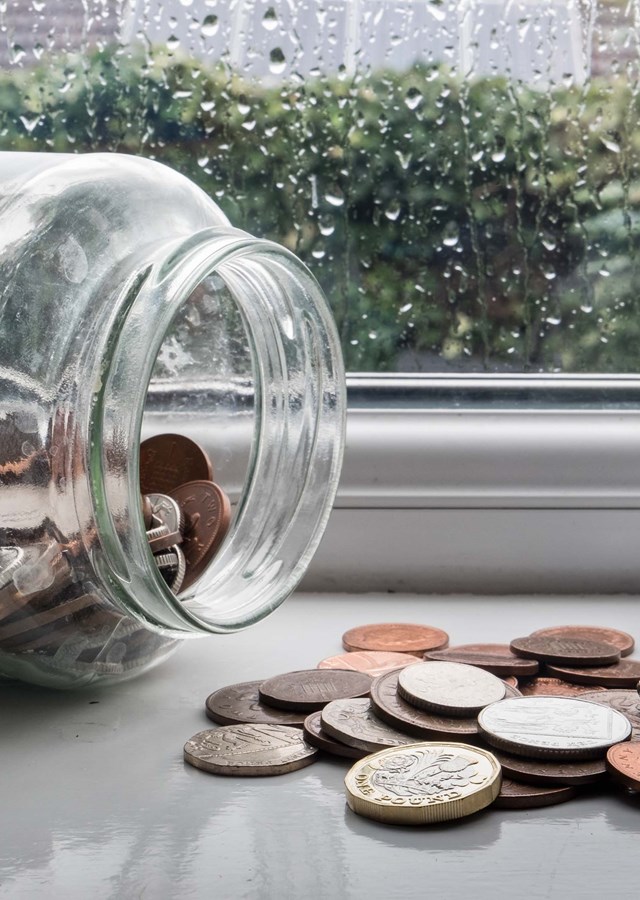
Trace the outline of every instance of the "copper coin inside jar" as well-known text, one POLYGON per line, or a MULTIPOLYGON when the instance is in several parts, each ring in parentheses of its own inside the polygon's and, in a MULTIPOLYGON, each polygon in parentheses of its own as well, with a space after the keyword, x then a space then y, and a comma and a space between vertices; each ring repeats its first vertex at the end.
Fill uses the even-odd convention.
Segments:
POLYGON ((231 508, 229 499, 225 493, 217 484, 207 481, 193 481, 184 484, 173 490, 170 495, 178 504, 185 517, 185 525, 182 548, 187 564, 187 570, 183 584, 183 590, 189 587, 203 572, 218 548, 228 529, 231 516, 231 508))
POLYGON ((318 669, 350 669, 368 674, 373 678, 385 672, 412 664, 415 660, 411 654, 379 651, 355 651, 333 656, 320 661, 317 666, 318 669))
POLYGON ((607 769, 612 777, 626 786, 636 791, 640 791, 640 743, 616 744, 608 750, 606 759, 607 769))
POLYGON ((160 434, 146 439, 140 446, 140 487, 143 494, 155 492, 167 494, 184 483, 197 480, 213 481, 213 468, 206 452, 194 441, 187 437, 177 434, 160 434))
POLYGON ((573 625, 569 626, 556 626, 533 631, 532 636, 543 636, 585 639, 605 642, 613 645, 619 649, 622 657, 629 655, 633 651, 635 643, 634 639, 630 634, 616 629, 599 626, 590 626, 573 625))
POLYGON ((449 638, 447 633, 440 629, 434 627, 417 624, 401 623, 379 623, 352 628, 343 635, 342 642, 346 651, 371 650, 408 653, 420 656, 428 650, 444 649, 448 644, 449 638))
POLYGON ((583 639, 577 639, 557 637, 529 636, 512 640, 510 646, 515 655, 555 664, 566 664, 577 667, 584 666, 597 666, 613 664, 620 660, 620 651, 611 644, 583 639))

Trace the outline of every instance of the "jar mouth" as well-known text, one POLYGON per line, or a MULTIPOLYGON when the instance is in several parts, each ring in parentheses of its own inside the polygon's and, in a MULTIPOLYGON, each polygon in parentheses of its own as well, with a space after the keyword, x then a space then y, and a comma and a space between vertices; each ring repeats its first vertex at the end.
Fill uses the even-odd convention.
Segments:
MULTIPOLYGON (((232 228, 211 228, 157 249, 124 286, 93 394, 90 449, 90 478, 100 549, 95 551, 94 562, 114 598, 129 614, 165 631, 193 633, 233 631, 258 620, 278 606, 297 585, 319 543, 335 497, 342 459, 346 401, 341 354, 333 320, 321 290, 305 266, 284 248, 232 228), (139 451, 145 406, 159 354, 177 315, 198 288, 213 277, 230 298, 242 323, 251 360, 253 419, 244 482, 227 536, 198 582, 177 597, 160 576, 149 547, 140 507, 139 451)), ((213 414, 214 409, 199 409, 199 415, 213 414)))

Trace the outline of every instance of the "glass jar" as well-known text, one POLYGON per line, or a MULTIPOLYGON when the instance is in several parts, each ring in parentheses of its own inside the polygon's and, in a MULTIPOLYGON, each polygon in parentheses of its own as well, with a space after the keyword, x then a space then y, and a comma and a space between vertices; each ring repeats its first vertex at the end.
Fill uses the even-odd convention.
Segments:
POLYGON ((343 447, 345 396, 343 369, 334 323, 320 288, 304 265, 284 248, 233 228, 216 204, 188 179, 150 160, 111 154, 70 155, 2 152, 0 166, 0 675, 63 688, 131 677, 164 659, 186 637, 236 630, 257 621, 280 604, 299 582, 322 535, 337 487, 343 447), (197 582, 178 597, 166 586, 149 548, 141 507, 139 452, 141 438, 165 430, 193 437, 210 450, 217 478, 231 496, 233 516, 224 542, 197 582))

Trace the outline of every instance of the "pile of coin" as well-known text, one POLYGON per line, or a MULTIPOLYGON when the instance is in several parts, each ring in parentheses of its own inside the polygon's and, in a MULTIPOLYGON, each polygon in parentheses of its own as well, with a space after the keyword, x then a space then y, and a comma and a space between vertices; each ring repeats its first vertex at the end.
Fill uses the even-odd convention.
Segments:
POLYGON ((213 481, 213 465, 205 451, 196 443, 185 436, 170 434, 161 434, 145 440, 140 446, 140 467, 141 501, 148 542, 161 575, 175 595, 190 587, 201 575, 218 549, 228 529, 231 515, 230 501, 222 488, 213 481))
MULTIPOLYGON (((36 665, 48 672, 73 672, 79 680, 90 681, 101 675, 122 675, 159 661, 175 647, 175 640, 153 632, 117 610, 96 587, 88 553, 95 534, 64 536, 49 522, 46 533, 34 535, 28 546, 0 546, 0 652, 36 665)), ((200 577, 218 549, 230 524, 230 504, 227 495, 213 480, 213 464, 203 449, 191 439, 180 435, 161 434, 144 441, 140 448, 141 507, 150 548, 161 575, 174 593, 185 591, 200 577)))
POLYGON ((423 824, 460 818, 492 804, 504 808, 529 808, 564 802, 594 783, 640 790, 640 660, 620 659, 631 654, 635 642, 629 634, 608 627, 570 626, 542 630, 507 644, 479 644, 450 647, 447 633, 431 626, 387 623, 352 629, 342 637, 346 653, 322 659, 316 668, 221 688, 206 698, 206 714, 222 727, 201 732, 185 744, 184 759, 192 765, 217 774, 276 775, 311 764, 321 752, 356 761, 345 778, 347 803, 356 813, 388 823, 423 824))

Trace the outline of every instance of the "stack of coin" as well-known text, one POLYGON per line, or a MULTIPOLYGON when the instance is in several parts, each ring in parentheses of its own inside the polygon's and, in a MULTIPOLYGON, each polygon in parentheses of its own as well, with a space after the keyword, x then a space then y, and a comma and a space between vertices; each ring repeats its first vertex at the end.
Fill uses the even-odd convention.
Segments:
POLYGON ((175 595, 190 587, 202 574, 218 549, 228 529, 231 515, 230 501, 222 488, 213 481, 213 465, 205 451, 196 443, 185 436, 170 434, 161 434, 145 440, 140 447, 140 480, 142 495, 142 508, 149 545, 161 575, 175 595))
POLYGON ((351 651, 321 660, 316 670, 290 673, 262 682, 243 683, 216 691, 206 701, 207 716, 233 729, 198 733, 184 748, 187 762, 217 773, 244 774, 234 761, 240 752, 234 729, 261 726, 256 752, 287 750, 285 763, 253 763, 245 774, 279 774, 312 762, 320 751, 356 761, 345 780, 347 803, 356 813, 389 823, 422 824, 443 821, 471 814, 491 804, 505 809, 539 807, 567 801, 595 782, 640 790, 640 677, 640 661, 619 659, 633 650, 633 637, 614 629, 571 626, 547 630, 505 644, 463 645, 449 649, 447 633, 429 626, 390 624, 349 629, 342 642, 351 651), (218 756, 214 765, 202 765, 198 755, 209 754, 214 743, 218 756), (606 690, 613 677, 615 685, 624 677, 629 689, 606 690), (584 685, 579 680, 587 671, 595 677, 584 685), (570 672, 571 681, 556 677, 559 670, 570 672))

